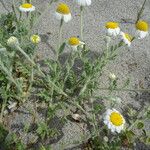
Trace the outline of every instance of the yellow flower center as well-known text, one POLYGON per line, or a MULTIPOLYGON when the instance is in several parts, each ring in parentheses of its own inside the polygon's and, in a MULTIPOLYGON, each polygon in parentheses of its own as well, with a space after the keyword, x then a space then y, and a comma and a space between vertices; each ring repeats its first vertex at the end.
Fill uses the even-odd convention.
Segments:
POLYGON ((37 44, 40 42, 40 37, 37 35, 32 35, 31 38, 32 43, 37 44))
POLYGON ((136 28, 139 30, 144 31, 148 31, 148 27, 149 29, 148 24, 148 23, 144 21, 138 21, 136 25, 136 28))
POLYGON ((125 34, 125 38, 129 41, 131 42, 133 38, 132 36, 126 33, 125 34))
POLYGON ((116 22, 107 22, 105 26, 107 29, 111 28, 109 29, 114 29, 119 27, 119 24, 116 22))
POLYGON ((71 37, 69 40, 69 45, 70 45, 74 46, 79 45, 80 42, 78 38, 74 37, 71 37))
POLYGON ((113 125, 118 126, 122 125, 123 123, 123 119, 122 115, 116 112, 112 112, 110 116, 110 121, 111 121, 113 125))
POLYGON ((23 8, 32 8, 33 5, 29 3, 25 3, 20 6, 23 8))
POLYGON ((59 4, 56 10, 56 12, 63 14, 69 14, 70 13, 70 9, 69 8, 66 4, 62 3, 60 4, 59 4))

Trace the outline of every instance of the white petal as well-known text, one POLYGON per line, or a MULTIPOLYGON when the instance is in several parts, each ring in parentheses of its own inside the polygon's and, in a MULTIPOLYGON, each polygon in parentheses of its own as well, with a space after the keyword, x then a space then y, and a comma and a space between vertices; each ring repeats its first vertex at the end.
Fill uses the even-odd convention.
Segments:
POLYGON ((20 11, 25 12, 31 12, 35 10, 35 6, 33 6, 30 8, 23 8, 21 5, 19 8, 20 11))
POLYGON ((119 113, 119 111, 118 111, 114 108, 113 107, 112 111, 115 112, 119 113))
POLYGON ((118 28, 114 29, 109 28, 108 31, 108 35, 111 36, 115 36, 119 35, 120 31, 120 30, 119 26, 118 28))
POLYGON ((122 37, 121 38, 126 45, 128 45, 129 48, 131 46, 131 42, 126 38, 125 33, 121 32, 123 33, 120 33, 122 37))
POLYGON ((86 0, 86 2, 87 6, 91 5, 91 0, 86 0))
POLYGON ((109 122, 106 120, 104 120, 104 124, 107 125, 109 122))
POLYGON ((115 126, 111 126, 111 131, 114 133, 116 130, 115 126))
POLYGON ((106 117, 106 120, 110 121, 108 120, 110 120, 110 116, 111 112, 110 114, 106 115, 105 119, 106 117))
POLYGON ((72 18, 71 14, 70 13, 66 15, 63 15, 64 19, 63 17, 64 21, 65 23, 66 21, 66 23, 70 21, 72 18))
POLYGON ((138 38, 138 39, 142 39, 146 37, 147 35, 148 37, 148 32, 147 31, 143 31, 137 30, 136 34, 138 38))
POLYGON ((106 112, 108 116, 113 112, 111 109, 108 109, 106 112))
POLYGON ((55 12, 56 19, 61 20, 63 17, 63 15, 57 12, 55 12))
POLYGON ((121 129, 120 128, 116 128, 116 132, 119 133, 121 132, 121 129))
POLYGON ((85 43, 80 41, 79 42, 80 45, 85 45, 85 43))
POLYGON ((125 123, 125 119, 123 117, 123 126, 125 123))
POLYGON ((79 46, 71 46, 73 50, 73 51, 77 51, 77 47, 79 46))
POLYGON ((110 28, 106 31, 108 31, 108 35, 110 36, 114 36, 114 31, 115 33, 114 29, 110 29, 110 28))
POLYGON ((120 28, 119 27, 115 29, 117 35, 119 35, 120 31, 120 28))
POLYGON ((110 123, 107 125, 110 130, 112 126, 112 125, 110 123))
POLYGON ((91 0, 76 0, 79 5, 82 6, 87 6, 91 5, 91 0))

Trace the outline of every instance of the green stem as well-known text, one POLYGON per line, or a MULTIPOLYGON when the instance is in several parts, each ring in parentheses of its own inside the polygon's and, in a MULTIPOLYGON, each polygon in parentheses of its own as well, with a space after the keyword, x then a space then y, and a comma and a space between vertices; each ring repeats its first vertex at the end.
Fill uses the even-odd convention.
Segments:
POLYGON ((58 46, 58 50, 60 48, 62 41, 62 36, 63 24, 63 19, 61 19, 59 29, 59 39, 58 43, 59 41, 58 46))
POLYGON ((0 62, 0 69, 8 76, 8 80, 16 85, 16 86, 20 93, 22 93, 22 88, 20 86, 15 80, 11 74, 1 61, 0 62))
POLYGON ((2 107, 0 117, 0 121, 2 124, 3 120, 3 116, 6 105, 7 101, 7 96, 5 96, 4 100, 3 98, 4 101, 2 105, 2 107))
POLYGON ((29 86, 27 91, 30 91, 32 87, 34 79, 34 69, 32 65, 31 74, 29 86))
POLYGON ((83 11, 84 7, 82 6, 80 6, 80 32, 81 40, 83 40, 83 11))
MULTIPOLYGON (((143 113, 143 111, 139 112, 139 113, 137 117, 137 118, 132 125, 127 128, 128 130, 132 130, 133 127, 139 122, 139 118, 141 115, 144 116, 143 113)), ((146 106, 145 110, 146 108, 146 111, 149 110, 150 106, 146 106)), ((146 118, 142 121, 144 122, 148 119, 146 118)))
POLYGON ((138 119, 128 128, 126 129, 131 130, 132 130, 133 127, 137 124, 139 120, 138 119))
POLYGON ((86 91, 87 87, 87 86, 89 83, 91 79, 90 77, 89 77, 83 87, 80 91, 79 96, 80 96, 86 91))
POLYGON ((16 11, 17 12, 15 4, 15 1, 13 0, 12 9, 14 13, 16 18, 17 24, 19 23, 18 20, 17 15, 16 11))
POLYGON ((140 10, 137 15, 136 23, 139 21, 144 10, 145 5, 147 0, 144 0, 144 1, 140 10))
MULTIPOLYGON (((16 46, 17 50, 19 50, 31 64, 37 68, 40 74, 44 77, 46 77, 46 75, 41 71, 40 67, 36 65, 34 61, 25 53, 23 49, 22 49, 18 46, 16 46)), ((51 85, 54 86, 55 89, 65 96, 68 97, 68 95, 64 92, 63 91, 63 90, 58 87, 53 81, 51 81, 50 77, 48 80, 51 85)))
POLYGON ((19 47, 21 46, 16 46, 17 50, 18 50, 23 54, 21 55, 25 55, 24 56, 34 67, 36 65, 34 61, 27 55, 29 54, 26 54, 22 48, 19 47))
MULTIPOLYGON (((74 63, 76 58, 76 55, 75 56, 73 55, 73 58, 71 56, 69 57, 68 61, 71 60, 71 63, 69 64, 69 68, 67 69, 67 72, 64 81, 65 84, 67 80, 71 70, 74 65, 74 63)), ((71 55, 72 55, 72 53, 73 51, 71 52, 71 55)), ((68 63, 69 63, 69 62, 68 63)), ((66 65, 67 65, 67 64, 66 65)))
MULTIPOLYGON (((68 103, 69 103, 76 107, 83 112, 86 116, 87 118, 89 115, 89 113, 85 112, 87 111, 83 109, 81 105, 80 107, 80 104, 74 100, 75 101, 71 100, 73 101, 68 101, 68 103)), ((69 106, 70 108, 70 105, 69 106)))
POLYGON ((10 86, 10 84, 7 84, 7 85, 3 99, 4 101, 2 105, 2 107, 0 117, 0 121, 2 124, 3 120, 3 116, 5 108, 7 103, 8 97, 7 91, 9 90, 10 86))

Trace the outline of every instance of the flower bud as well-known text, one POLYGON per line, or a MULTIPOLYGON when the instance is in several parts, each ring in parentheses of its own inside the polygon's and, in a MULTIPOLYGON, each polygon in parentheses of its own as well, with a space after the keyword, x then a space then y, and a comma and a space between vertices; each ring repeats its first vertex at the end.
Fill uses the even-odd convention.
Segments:
POLYGON ((19 45, 19 42, 17 38, 13 36, 11 36, 7 41, 7 45, 11 47, 15 47, 19 45))
POLYGON ((41 40, 40 36, 36 35, 32 35, 30 38, 31 42, 34 44, 39 44, 37 43, 41 42, 41 40))
POLYGON ((116 80, 116 78, 117 78, 115 74, 111 73, 110 72, 109 78, 112 80, 116 80))

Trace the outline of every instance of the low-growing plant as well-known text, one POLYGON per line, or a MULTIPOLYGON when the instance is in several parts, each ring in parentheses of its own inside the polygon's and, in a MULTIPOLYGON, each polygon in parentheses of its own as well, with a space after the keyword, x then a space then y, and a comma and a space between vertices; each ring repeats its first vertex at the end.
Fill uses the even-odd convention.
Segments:
MULTIPOLYGON (((120 26, 117 22, 107 22, 105 26, 107 33, 104 39, 103 47, 100 47, 101 53, 94 52, 89 48, 88 44, 84 39, 84 10, 86 7, 91 5, 91 0, 78 0, 77 2, 80 7, 80 37, 70 37, 69 39, 63 40, 63 26, 72 19, 72 15, 69 6, 64 3, 60 3, 56 9, 55 16, 60 21, 59 30, 59 37, 54 59, 47 58, 44 62, 46 68, 46 72, 36 60, 36 50, 41 39, 38 33, 32 33, 32 30, 39 21, 44 13, 40 14, 32 4, 30 0, 27 0, 26 3, 21 4, 19 8, 15 6, 14 2, 12 8, 14 12, 2 15, 1 14, 0 21, 0 86, 1 84, 0 94, 1 102, 0 100, 1 116, 0 121, 3 122, 3 117, 6 112, 17 105, 20 105, 27 100, 32 93, 34 88, 40 88, 40 92, 36 93, 39 103, 44 103, 46 107, 44 115, 44 120, 38 121, 37 116, 34 112, 30 111, 33 116, 33 123, 37 124, 35 131, 39 138, 40 148, 42 150, 51 149, 43 141, 59 135, 59 131, 55 128, 50 128, 50 123, 59 113, 61 110, 61 120, 68 121, 68 115, 71 115, 72 120, 79 123, 82 121, 87 127, 89 134, 81 143, 86 148, 97 150, 119 150, 124 147, 133 149, 138 140, 148 145, 150 141, 150 133, 146 129, 145 122, 150 120, 150 106, 144 106, 140 112, 137 111, 129 107, 121 107, 119 112, 115 107, 124 102, 120 98, 115 96, 116 91, 125 91, 134 92, 145 91, 149 92, 149 89, 129 89, 130 80, 128 77, 122 85, 118 83, 118 76, 112 73, 108 77, 108 87, 99 87, 99 81, 107 64, 114 61, 123 47, 130 47, 135 40, 144 39, 148 34, 148 23, 144 21, 140 20, 146 1, 144 1, 143 5, 138 15, 135 25, 137 31, 135 35, 131 36, 130 34, 123 32, 120 26), (98 90, 107 92, 106 96, 97 94, 98 90), (65 59, 64 60, 65 49, 70 50, 65 59)), ((17 138, 12 138, 18 150, 29 149, 17 138)), ((30 124, 25 124, 24 128, 24 132, 29 133, 30 124)), ((50 6, 54 2, 58 2, 55 0, 49 2, 50 6)), ((1 135, 1 126, 0 128, 0 137, 1 135)), ((3 131, 2 133, 2 140, 3 138, 3 131)))

